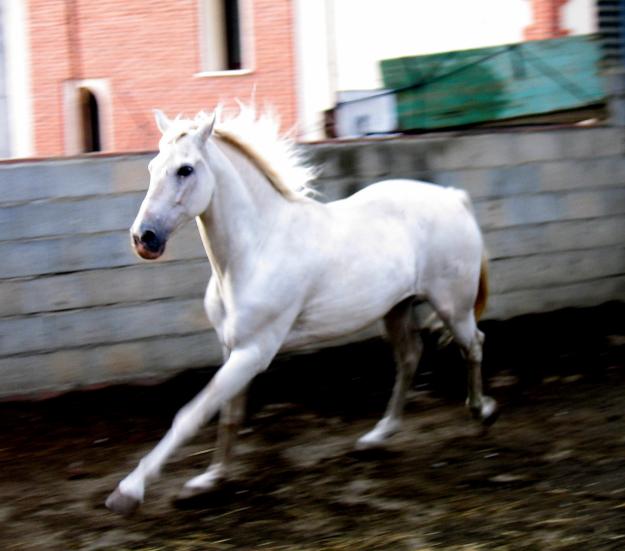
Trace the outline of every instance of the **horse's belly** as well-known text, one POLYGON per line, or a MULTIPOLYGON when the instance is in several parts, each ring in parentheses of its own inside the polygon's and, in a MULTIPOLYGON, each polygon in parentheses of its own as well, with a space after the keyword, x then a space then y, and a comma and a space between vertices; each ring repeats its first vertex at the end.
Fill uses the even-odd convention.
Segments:
POLYGON ((376 316, 359 317, 319 320, 321 319, 310 318, 296 321, 281 348, 281 352, 286 352, 304 349, 355 335, 373 325, 383 316, 383 314, 376 316))
POLYGON ((327 290, 310 299, 296 320, 283 346, 284 351, 308 347, 321 342, 342 338, 356 333, 370 326, 385 316, 392 307, 405 298, 414 294, 414 276, 406 269, 373 274, 364 274, 360 281, 345 276, 339 281, 329 281, 327 290))

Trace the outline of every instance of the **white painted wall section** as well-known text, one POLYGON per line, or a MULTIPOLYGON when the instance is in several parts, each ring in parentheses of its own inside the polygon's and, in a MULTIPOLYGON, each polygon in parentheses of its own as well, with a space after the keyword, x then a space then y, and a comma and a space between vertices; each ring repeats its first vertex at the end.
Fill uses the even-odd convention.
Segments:
POLYGON ((11 157, 32 157, 35 153, 34 147, 32 101, 31 88, 29 39, 27 21, 27 2, 23 0, 2 0, 4 17, 4 35, 6 39, 6 55, 8 114, 10 131, 11 157))
POLYGON ((379 68, 379 61, 388 58, 474 48, 521 41, 523 37, 523 30, 531 21, 530 3, 526 0, 438 0, 434 2, 426 0, 337 0, 333 3, 337 32, 337 86, 338 90, 371 89, 383 87, 379 68))

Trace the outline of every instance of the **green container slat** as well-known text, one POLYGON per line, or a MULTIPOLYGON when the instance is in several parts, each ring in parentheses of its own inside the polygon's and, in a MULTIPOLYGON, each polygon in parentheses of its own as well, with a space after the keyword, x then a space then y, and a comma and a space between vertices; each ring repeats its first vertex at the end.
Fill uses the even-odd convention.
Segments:
POLYGON ((381 66, 385 88, 397 90, 397 107, 400 130, 433 129, 504 120, 584 107, 601 103, 606 99, 599 71, 601 56, 600 42, 593 36, 585 35, 486 48, 383 60, 381 66))

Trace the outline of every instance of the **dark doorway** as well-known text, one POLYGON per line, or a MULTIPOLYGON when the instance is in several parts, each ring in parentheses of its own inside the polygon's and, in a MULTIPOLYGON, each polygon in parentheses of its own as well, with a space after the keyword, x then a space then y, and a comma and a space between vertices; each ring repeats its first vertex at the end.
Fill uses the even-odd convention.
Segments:
POLYGON ((99 109, 97 99, 93 93, 87 88, 79 88, 80 115, 80 120, 82 135, 82 139, 81 148, 83 152, 95 152, 102 151, 100 131, 100 122, 99 109))

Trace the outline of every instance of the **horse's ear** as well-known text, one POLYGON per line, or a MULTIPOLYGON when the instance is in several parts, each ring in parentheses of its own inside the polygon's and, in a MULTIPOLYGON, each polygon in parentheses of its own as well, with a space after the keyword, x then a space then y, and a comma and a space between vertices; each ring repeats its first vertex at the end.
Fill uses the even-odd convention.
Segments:
POLYGON ((211 117, 203 121, 196 133, 195 136, 199 146, 203 146, 211 135, 212 134, 217 117, 216 112, 211 117))
POLYGON ((154 112, 155 120, 158 127, 162 134, 165 134, 171 125, 171 120, 160 110, 155 108, 154 112))

